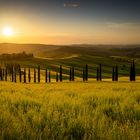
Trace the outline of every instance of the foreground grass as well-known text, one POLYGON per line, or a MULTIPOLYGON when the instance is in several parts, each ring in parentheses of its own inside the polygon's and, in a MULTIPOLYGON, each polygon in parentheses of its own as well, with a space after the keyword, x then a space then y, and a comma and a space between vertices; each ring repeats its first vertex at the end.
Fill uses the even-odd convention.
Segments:
POLYGON ((40 84, 21 84, 7 83, 1 82, 0 85, 0 139, 12 139, 16 140, 23 139, 32 139, 30 140, 38 139, 51 140, 56 139, 61 140, 66 139, 73 139, 77 140, 86 139, 111 139, 115 140, 121 139, 132 140, 132 139, 136 140, 140 139, 140 83, 120 82, 118 83, 114 82, 94 82, 84 83, 80 82, 70 83, 62 83, 40 84))

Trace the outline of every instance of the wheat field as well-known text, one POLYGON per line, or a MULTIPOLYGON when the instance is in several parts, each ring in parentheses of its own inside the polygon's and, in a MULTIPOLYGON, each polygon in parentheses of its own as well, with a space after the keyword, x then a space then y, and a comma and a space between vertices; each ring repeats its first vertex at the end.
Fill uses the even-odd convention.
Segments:
POLYGON ((5 82, 0 82, 0 139, 3 140, 7 139, 10 140, 48 140, 96 140, 100 139, 107 140, 140 140, 140 82, 97 82, 93 81, 91 82, 79 82, 39 84, 25 84, 5 82))

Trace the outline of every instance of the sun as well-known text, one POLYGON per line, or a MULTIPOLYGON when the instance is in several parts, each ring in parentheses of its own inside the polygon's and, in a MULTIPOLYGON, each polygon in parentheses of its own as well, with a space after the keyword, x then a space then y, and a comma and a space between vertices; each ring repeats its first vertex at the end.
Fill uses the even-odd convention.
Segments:
POLYGON ((8 37, 13 35, 14 33, 13 34, 13 29, 11 27, 7 26, 8 27, 4 27, 2 32, 4 36, 7 36, 8 37))

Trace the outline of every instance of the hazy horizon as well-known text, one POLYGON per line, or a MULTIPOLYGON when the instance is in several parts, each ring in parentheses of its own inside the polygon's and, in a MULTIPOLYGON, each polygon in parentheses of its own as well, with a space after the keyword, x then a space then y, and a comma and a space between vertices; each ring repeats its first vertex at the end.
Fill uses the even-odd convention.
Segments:
POLYGON ((99 43, 96 44, 82 43, 68 44, 70 43, 66 44, 49 44, 45 43, 47 44, 43 43, 27 43, 29 42, 25 43, 18 43, 12 42, 14 43, 6 42, 0 42, 0 44, 11 44, 24 45, 46 45, 59 46, 71 46, 75 45, 80 46, 81 45, 94 46, 108 46, 106 45, 110 46, 108 45, 113 46, 129 46, 136 45, 140 45, 140 43, 136 44, 137 43, 133 44, 135 43, 129 44, 124 44, 126 43, 122 44, 97 44, 99 43))

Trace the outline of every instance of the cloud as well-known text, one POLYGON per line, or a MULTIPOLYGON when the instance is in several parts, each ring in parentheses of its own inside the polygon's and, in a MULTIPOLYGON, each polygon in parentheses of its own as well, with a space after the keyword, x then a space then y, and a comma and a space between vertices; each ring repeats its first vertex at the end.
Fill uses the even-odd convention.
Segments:
POLYGON ((76 8, 80 7, 80 4, 78 3, 65 3, 62 5, 66 8, 67 7, 72 8, 76 8))
POLYGON ((115 22, 109 22, 105 24, 108 26, 106 27, 111 28, 117 28, 115 29, 124 28, 140 28, 140 23, 138 22, 121 22, 123 23, 115 22))

